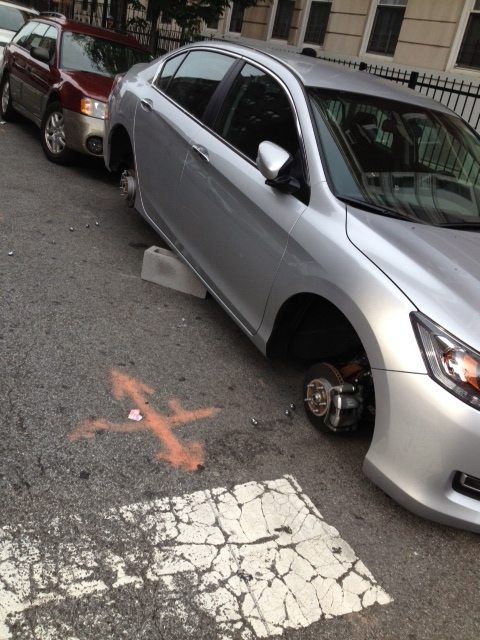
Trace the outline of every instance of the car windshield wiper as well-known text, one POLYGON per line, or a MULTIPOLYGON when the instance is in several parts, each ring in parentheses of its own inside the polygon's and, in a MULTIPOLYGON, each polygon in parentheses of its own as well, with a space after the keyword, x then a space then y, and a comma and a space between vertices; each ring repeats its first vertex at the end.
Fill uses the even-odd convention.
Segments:
POLYGON ((465 230, 480 231, 480 222, 470 222, 464 221, 462 222, 441 223, 437 226, 444 228, 458 230, 465 230))
POLYGON ((348 197, 338 196, 341 201, 348 205, 349 204, 358 208, 373 212, 386 217, 421 224, 429 224, 419 219, 402 214, 397 211, 378 205, 369 202, 348 197))

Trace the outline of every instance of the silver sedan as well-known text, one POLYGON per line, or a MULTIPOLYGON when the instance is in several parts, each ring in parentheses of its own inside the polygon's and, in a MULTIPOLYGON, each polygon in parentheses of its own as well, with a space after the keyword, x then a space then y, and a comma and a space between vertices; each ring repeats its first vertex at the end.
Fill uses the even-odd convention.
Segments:
POLYGON ((362 421, 374 423, 373 438, 364 463, 365 473, 388 494, 412 511, 447 524, 480 532, 480 168, 479 137, 458 117, 440 104, 386 82, 299 55, 265 52, 233 44, 213 43, 184 47, 152 63, 134 67, 113 86, 106 129, 105 161, 110 170, 123 170, 121 192, 194 271, 217 300, 265 355, 287 355, 306 362, 303 396, 308 418, 324 433, 353 431, 362 421))

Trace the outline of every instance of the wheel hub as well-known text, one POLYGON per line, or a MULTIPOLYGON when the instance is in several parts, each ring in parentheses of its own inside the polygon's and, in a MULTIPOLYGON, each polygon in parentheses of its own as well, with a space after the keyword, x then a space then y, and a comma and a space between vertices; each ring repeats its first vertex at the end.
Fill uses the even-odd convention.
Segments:
POLYGON ((322 363, 316 367, 316 376, 307 382, 306 388, 305 407, 316 419, 321 419, 328 429, 335 432, 355 429, 362 412, 362 400, 361 393, 357 387, 345 381, 339 371, 333 365, 322 363))
POLYGON ((127 169, 121 175, 119 188, 121 197, 125 199, 129 207, 133 207, 135 201, 136 187, 136 179, 127 169))
POLYGON ((328 410, 329 400, 329 393, 331 386, 325 379, 313 379, 307 386, 307 396, 305 400, 309 409, 315 416, 320 417, 325 416, 328 410))

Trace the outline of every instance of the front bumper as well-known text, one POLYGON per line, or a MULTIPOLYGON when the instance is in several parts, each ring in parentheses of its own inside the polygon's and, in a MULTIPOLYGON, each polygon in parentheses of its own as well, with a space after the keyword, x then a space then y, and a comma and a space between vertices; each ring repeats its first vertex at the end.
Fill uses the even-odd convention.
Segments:
POLYGON ((63 110, 64 123, 67 146, 72 149, 81 153, 101 157, 103 153, 103 149, 96 153, 92 152, 87 145, 88 139, 95 138, 100 139, 103 146, 103 142, 105 133, 104 120, 81 114, 68 109, 63 110))
POLYGON ((389 495, 408 509, 424 517, 449 525, 474 531, 480 533, 480 500, 460 493, 452 487, 455 474, 460 471, 480 479, 480 412, 459 400, 431 379, 429 375, 373 370, 376 400, 376 422, 374 436, 364 463, 364 470, 367 476, 389 495))

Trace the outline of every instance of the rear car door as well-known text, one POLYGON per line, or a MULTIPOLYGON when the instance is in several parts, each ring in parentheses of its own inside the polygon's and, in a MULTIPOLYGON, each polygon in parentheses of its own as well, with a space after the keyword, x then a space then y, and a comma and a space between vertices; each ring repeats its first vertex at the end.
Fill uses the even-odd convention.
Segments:
POLYGON ((178 188, 187 153, 198 131, 203 116, 212 97, 223 79, 236 62, 236 58, 210 51, 193 51, 181 53, 167 60, 152 84, 147 84, 142 88, 135 114, 134 134, 137 175, 143 207, 147 215, 164 235, 181 250, 185 239, 184 221, 178 217, 178 188))
POLYGON ((281 81, 253 64, 246 63, 240 71, 208 128, 203 126, 195 132, 182 176, 176 213, 177 224, 181 225, 187 259, 192 263, 218 297, 248 332, 254 333, 260 326, 269 293, 286 247, 290 231, 306 207, 308 192, 300 128, 293 102, 281 81), (296 196, 282 193, 267 185, 255 162, 261 141, 272 141, 287 151, 292 157, 302 184, 301 193, 296 196))

